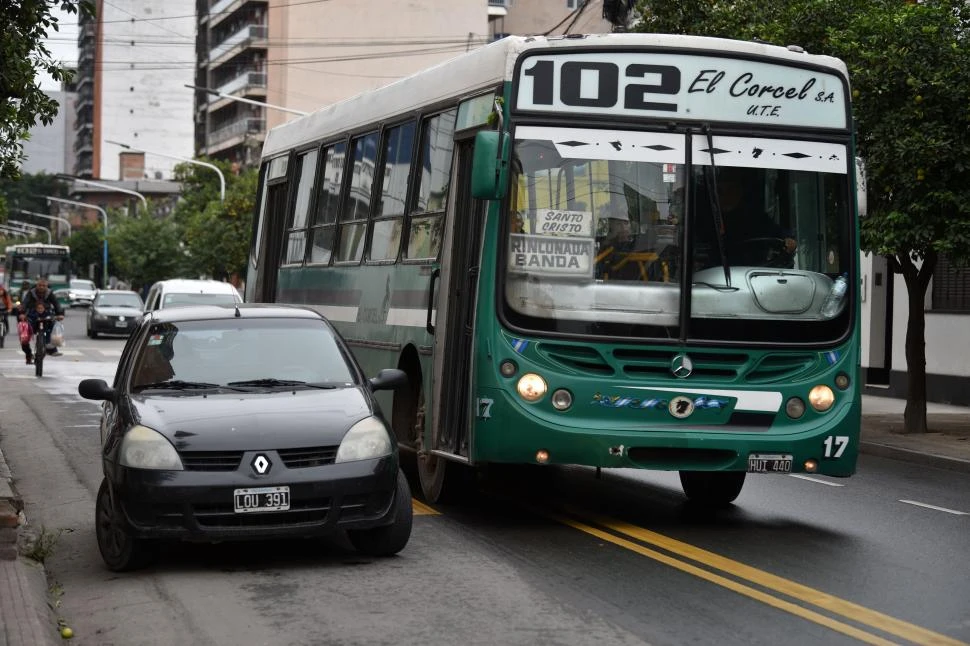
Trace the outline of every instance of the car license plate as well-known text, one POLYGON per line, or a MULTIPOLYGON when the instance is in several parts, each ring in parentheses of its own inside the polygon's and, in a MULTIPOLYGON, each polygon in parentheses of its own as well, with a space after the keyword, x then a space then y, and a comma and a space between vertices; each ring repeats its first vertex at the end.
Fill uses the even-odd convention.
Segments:
POLYGON ((749 454, 748 459, 748 467, 747 471, 753 473, 790 473, 792 469, 793 457, 791 454, 749 454))
POLYGON ((115 324, 116 327, 123 328, 127 327, 127 322, 121 321, 116 321, 115 324))
POLYGON ((234 509, 236 513, 280 511, 290 510, 290 493, 288 485, 271 487, 238 489, 234 489, 234 509))

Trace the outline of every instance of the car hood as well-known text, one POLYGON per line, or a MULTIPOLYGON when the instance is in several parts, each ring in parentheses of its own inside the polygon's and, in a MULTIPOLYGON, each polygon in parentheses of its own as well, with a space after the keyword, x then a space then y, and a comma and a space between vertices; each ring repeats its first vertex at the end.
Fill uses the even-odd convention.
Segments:
POLYGON ((136 318, 140 318, 143 314, 141 309, 132 307, 104 306, 98 306, 93 311, 94 314, 98 314, 110 316, 123 316, 136 318))
POLYGON ((360 387, 325 390, 316 389, 245 393, 184 393, 161 395, 155 393, 134 395, 131 399, 135 422, 157 430, 168 438, 179 451, 260 450, 328 446, 336 446, 354 423, 372 414, 370 399, 360 387))

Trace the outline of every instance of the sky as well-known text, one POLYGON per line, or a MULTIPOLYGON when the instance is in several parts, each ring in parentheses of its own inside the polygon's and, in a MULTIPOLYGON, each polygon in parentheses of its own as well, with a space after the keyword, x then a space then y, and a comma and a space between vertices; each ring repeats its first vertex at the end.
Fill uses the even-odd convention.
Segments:
MULTIPOLYGON (((48 37, 44 42, 55 59, 71 67, 76 67, 78 57, 77 44, 78 29, 77 24, 77 15, 61 11, 58 4, 51 14, 58 19, 59 31, 49 30, 48 37)), ((40 74, 40 85, 42 90, 60 90, 59 84, 55 82, 46 74, 40 74)))

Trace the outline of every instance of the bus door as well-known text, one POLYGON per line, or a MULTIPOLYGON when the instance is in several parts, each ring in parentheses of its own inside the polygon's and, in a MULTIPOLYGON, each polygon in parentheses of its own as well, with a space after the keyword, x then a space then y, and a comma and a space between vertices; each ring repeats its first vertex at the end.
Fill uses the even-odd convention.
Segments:
POLYGON ((283 250, 283 246, 286 236, 280 233, 286 228, 287 182, 283 181, 278 183, 268 183, 266 187, 265 206, 261 224, 262 228, 259 253, 261 269, 255 291, 255 301, 260 302, 275 302, 279 270, 283 250))
POLYGON ((469 458, 470 389, 473 372, 474 319, 485 212, 484 203, 471 197, 470 186, 473 140, 456 141, 456 151, 452 177, 458 178, 455 196, 449 209, 443 242, 433 348, 432 449, 458 456, 469 458))

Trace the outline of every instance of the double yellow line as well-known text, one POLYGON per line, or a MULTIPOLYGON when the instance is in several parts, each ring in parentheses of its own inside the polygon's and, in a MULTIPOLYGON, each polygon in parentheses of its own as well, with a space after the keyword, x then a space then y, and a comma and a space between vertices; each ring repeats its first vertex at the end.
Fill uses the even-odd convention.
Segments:
POLYGON ((598 527, 561 515, 538 510, 534 511, 587 534, 647 557, 674 568, 869 644, 888 645, 897 643, 738 581, 742 580, 877 630, 903 640, 919 644, 957 646, 969 646, 964 642, 895 618, 787 579, 783 578, 669 537, 617 520, 590 515, 571 509, 566 509, 572 515, 590 518, 598 527), (687 561, 692 561, 736 577, 729 578, 687 561), (660 552, 645 545, 665 550, 660 552), (688 560, 676 559, 671 554, 688 560))

